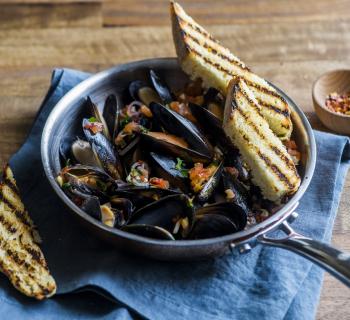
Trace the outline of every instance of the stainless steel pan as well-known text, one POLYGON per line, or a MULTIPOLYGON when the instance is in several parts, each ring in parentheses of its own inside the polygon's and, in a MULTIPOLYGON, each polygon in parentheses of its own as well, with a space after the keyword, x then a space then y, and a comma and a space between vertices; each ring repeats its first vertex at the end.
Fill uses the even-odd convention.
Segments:
POLYGON ((59 157, 59 146, 61 138, 66 135, 73 134, 81 124, 83 99, 89 94, 97 103, 102 104, 107 95, 111 93, 122 93, 132 79, 147 79, 149 68, 155 69, 167 82, 174 90, 182 88, 188 78, 181 70, 175 58, 164 58, 139 61, 121 65, 99 73, 82 82, 63 97, 55 107, 49 117, 45 126, 42 137, 41 149, 43 166, 48 179, 57 194, 75 216, 98 237, 108 241, 120 249, 126 248, 130 251, 152 258, 164 260, 188 260, 203 259, 224 254, 230 249, 237 250, 241 253, 247 252, 257 244, 275 246, 290 250, 309 259, 324 268, 350 287, 350 256, 328 245, 308 238, 298 234, 288 224, 297 217, 296 210, 298 202, 308 187, 314 171, 316 159, 316 148, 314 136, 308 120, 298 106, 280 90, 276 88, 288 102, 292 109, 292 115, 294 126, 293 137, 302 151, 301 171, 302 183, 297 193, 277 212, 266 220, 247 230, 221 237, 203 240, 173 241, 163 241, 146 238, 106 227, 89 216, 72 202, 64 193, 56 182, 55 178, 60 170, 59 157), (268 236, 270 232, 277 229, 282 229, 286 234, 285 238, 275 239, 268 236))

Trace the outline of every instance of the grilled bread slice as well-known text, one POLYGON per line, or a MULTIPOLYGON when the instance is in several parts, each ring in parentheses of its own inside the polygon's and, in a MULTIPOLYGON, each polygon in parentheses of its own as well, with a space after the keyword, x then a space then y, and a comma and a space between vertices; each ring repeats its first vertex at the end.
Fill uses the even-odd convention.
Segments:
POLYGON ((10 167, 6 166, 0 188, 0 270, 8 277, 15 288, 26 295, 40 300, 52 296, 56 290, 56 282, 50 274, 43 254, 38 245, 39 239, 38 234, 20 198, 18 189, 10 167))
POLYGON ((230 81, 233 78, 238 76, 243 78, 258 101, 261 108, 261 112, 268 122, 270 127, 280 139, 288 139, 292 131, 292 124, 290 116, 290 110, 288 105, 284 98, 279 95, 273 87, 269 85, 266 81, 249 70, 245 64, 217 41, 202 27, 189 16, 178 3, 172 1, 171 6, 172 29, 174 42, 177 54, 182 68, 192 79, 201 78, 206 87, 213 87, 219 90, 225 95, 230 81))
POLYGON ((291 157, 279 138, 274 134, 260 111, 259 105, 252 92, 242 78, 231 82, 226 100, 223 124, 224 131, 239 150, 244 160, 251 169, 253 183, 259 187, 264 197, 279 204, 283 198, 291 195, 296 192, 300 184, 300 179, 295 166, 291 157))

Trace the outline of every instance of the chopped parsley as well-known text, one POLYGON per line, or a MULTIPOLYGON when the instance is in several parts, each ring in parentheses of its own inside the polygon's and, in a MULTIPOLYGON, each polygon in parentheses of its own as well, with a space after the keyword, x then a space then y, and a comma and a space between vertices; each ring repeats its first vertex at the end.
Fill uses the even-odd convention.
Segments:
POLYGON ((68 182, 62 184, 62 189, 64 189, 65 190, 70 188, 71 186, 72 185, 68 182))
POLYGON ((189 170, 185 168, 185 162, 180 158, 176 158, 177 162, 175 166, 175 169, 180 172, 181 175, 185 178, 189 177, 188 176, 188 172, 189 170))
POLYGON ((131 122, 131 119, 127 114, 123 120, 121 120, 120 124, 122 130, 127 124, 131 122))

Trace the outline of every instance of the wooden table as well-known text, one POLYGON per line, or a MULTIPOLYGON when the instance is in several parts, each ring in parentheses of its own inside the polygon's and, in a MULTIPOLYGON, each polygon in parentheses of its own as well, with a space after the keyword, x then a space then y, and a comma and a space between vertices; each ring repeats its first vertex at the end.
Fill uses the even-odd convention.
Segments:
MULTIPOLYGON (((168 19, 168 2, 163 0, 109 1, 55 0, 50 2, 45 0, 0 0, 0 162, 4 164, 24 140, 49 84, 51 71, 55 67, 69 67, 95 72, 126 61, 175 55, 168 19)), ((350 1, 303 0, 291 1, 266 0, 260 1, 216 1, 214 8, 209 0, 194 1, 181 1, 185 7, 219 39, 258 73, 285 90, 305 112, 315 128, 323 129, 313 112, 311 97, 311 87, 314 80, 323 72, 337 68, 350 67, 350 1)), ((326 274, 317 319, 350 319, 350 290, 326 274)), ((350 175, 348 175, 342 197, 332 241, 334 245, 350 252, 350 175)))

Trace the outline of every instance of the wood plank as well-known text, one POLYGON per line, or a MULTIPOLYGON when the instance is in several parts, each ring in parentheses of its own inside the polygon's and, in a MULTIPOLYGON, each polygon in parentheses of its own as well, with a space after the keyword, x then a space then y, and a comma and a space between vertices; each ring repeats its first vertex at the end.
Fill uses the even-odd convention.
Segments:
MULTIPOLYGON (((81 64, 88 64, 95 63, 96 59, 101 63, 110 64, 118 60, 122 62, 153 57, 168 56, 174 56, 175 52, 169 27, 149 27, 139 28, 128 27, 124 28, 92 29, 87 30, 76 28, 29 30, 0 30, 0 67, 9 66, 26 66, 55 65, 74 64, 79 60, 81 64)), ((345 61, 350 59, 350 35, 348 31, 350 27, 350 22, 342 22, 336 25, 314 22, 294 24, 277 23, 272 25, 264 24, 225 26, 213 26, 209 28, 217 38, 245 61, 248 65, 260 61, 282 63, 286 61, 299 61, 328 60, 330 56, 334 60, 345 61), (342 39, 338 35, 342 33, 342 39)))
MULTIPOLYGON (((350 2, 346 0, 310 0, 306 1, 302 0, 287 1, 271 0, 250 1, 242 0, 226 0, 216 1, 215 4, 210 0, 182 0, 180 2, 188 13, 200 22, 208 25, 215 24, 239 24, 262 23, 281 22, 320 21, 328 21, 332 19, 348 19, 350 16, 350 2)), ((126 26, 169 25, 169 2, 162 0, 133 0, 129 1, 123 0, 106 0, 103 4, 103 9, 104 25, 109 26, 126 26)))
POLYGON ((42 28, 82 27, 95 27, 97 28, 102 26, 102 6, 100 2, 95 1, 86 3, 80 2, 71 2, 59 3, 43 2, 34 4, 30 3, 2 3, 0 13, 0 29, 13 29, 42 28))

